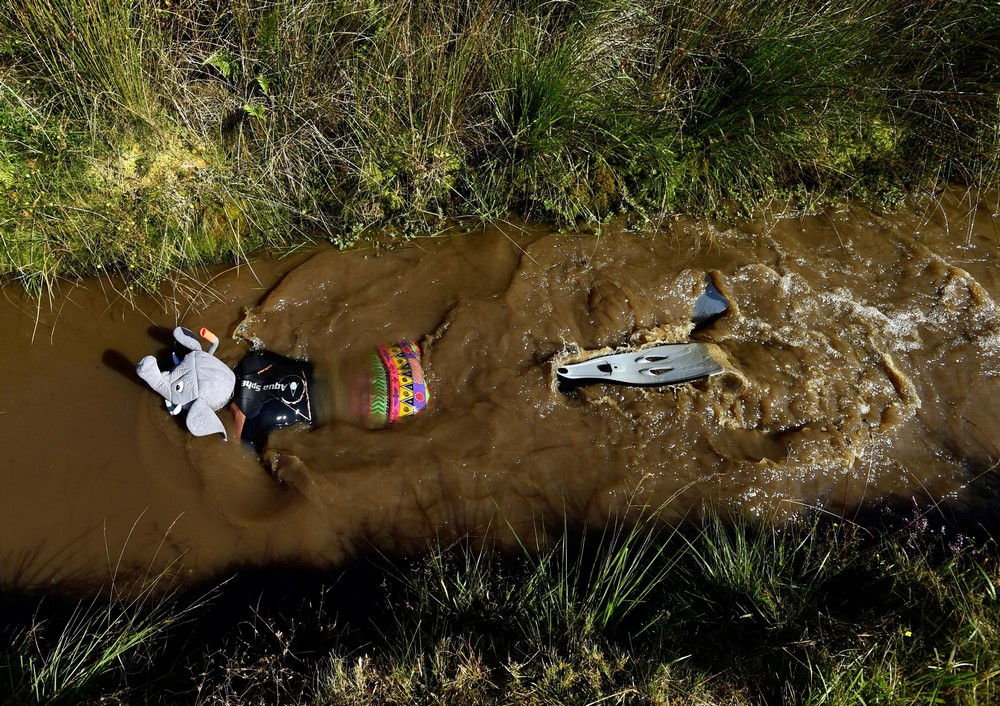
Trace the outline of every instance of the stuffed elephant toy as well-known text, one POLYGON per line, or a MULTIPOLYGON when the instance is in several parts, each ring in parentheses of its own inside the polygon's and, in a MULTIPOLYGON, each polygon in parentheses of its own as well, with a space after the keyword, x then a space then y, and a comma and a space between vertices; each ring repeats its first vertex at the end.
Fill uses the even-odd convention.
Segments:
POLYGON ((159 368, 154 356, 147 356, 140 361, 136 369, 139 376, 155 391, 165 399, 166 407, 172 416, 186 410, 186 425, 189 431, 196 436, 205 436, 216 433, 221 433, 224 439, 228 439, 226 430, 216 411, 226 405, 232 398, 235 386, 235 372, 213 355, 218 343, 217 339, 213 341, 208 352, 204 351, 198 338, 192 331, 179 326, 173 330, 174 339, 190 351, 171 371, 163 372, 159 368))

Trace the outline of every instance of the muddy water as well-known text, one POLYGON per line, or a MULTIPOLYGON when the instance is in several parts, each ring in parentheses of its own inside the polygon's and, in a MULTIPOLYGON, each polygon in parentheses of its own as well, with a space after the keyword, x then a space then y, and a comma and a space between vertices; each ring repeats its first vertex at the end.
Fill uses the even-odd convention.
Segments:
POLYGON ((0 310, 6 345, 1 350, 0 424, 5 446, 6 485, 0 500, 0 580, 24 586, 99 580, 164 569, 200 578, 236 564, 287 561, 329 565, 363 549, 412 550, 463 533, 532 537, 548 523, 600 524, 638 504, 657 506, 672 520, 708 504, 754 515, 790 517, 806 512, 855 513, 859 507, 937 503, 995 523, 992 473, 1000 451, 1000 326, 996 198, 974 203, 953 191, 899 214, 882 216, 851 206, 807 216, 769 216, 736 228, 684 220, 657 234, 608 229, 599 238, 548 234, 514 226, 470 236, 421 239, 390 253, 319 251, 191 282, 155 300, 126 303, 99 281, 37 309, 9 290, 0 310), (177 324, 211 327, 224 340, 218 354, 232 365, 253 345, 313 361, 336 403, 357 361, 376 345, 405 338, 421 339, 432 400, 427 412, 387 429, 374 430, 334 412, 314 431, 292 428, 273 433, 261 459, 236 443, 190 436, 131 370, 141 356, 166 349, 164 333, 177 324), (686 386, 646 389, 594 385, 563 393, 555 381, 554 368, 589 351, 689 340, 713 343, 727 372, 686 386), (731 301, 730 312, 706 328, 694 331, 690 314, 708 275, 731 301))

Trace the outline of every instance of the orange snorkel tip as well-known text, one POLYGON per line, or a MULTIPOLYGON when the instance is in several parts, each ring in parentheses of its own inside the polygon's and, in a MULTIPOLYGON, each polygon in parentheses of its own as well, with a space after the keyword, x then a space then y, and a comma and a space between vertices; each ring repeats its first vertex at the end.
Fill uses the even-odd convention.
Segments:
POLYGON ((219 344, 219 339, 215 334, 206 327, 202 327, 199 332, 202 338, 210 342, 209 353, 214 353, 219 344))

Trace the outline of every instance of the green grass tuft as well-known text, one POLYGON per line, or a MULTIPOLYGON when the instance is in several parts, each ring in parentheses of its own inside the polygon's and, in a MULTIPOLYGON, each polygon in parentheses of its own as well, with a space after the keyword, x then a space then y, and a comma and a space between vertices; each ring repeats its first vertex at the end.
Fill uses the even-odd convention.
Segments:
POLYGON ((271 606, 269 599, 233 592, 220 615, 186 601, 93 600, 14 632, 0 674, 15 703, 69 702, 390 704, 401 703, 526 704, 587 703, 674 704, 991 704, 998 698, 1000 606, 997 593, 1000 571, 995 546, 920 531, 917 523, 901 534, 874 534, 855 526, 815 521, 779 526, 713 517, 678 528, 662 526, 650 511, 584 535, 559 530, 548 540, 522 538, 534 551, 501 551, 479 540, 432 546, 424 556, 362 569, 362 583, 338 593, 338 582, 350 583, 351 569, 310 592, 294 588, 287 568, 277 574, 281 592, 307 596, 300 604, 271 606), (178 621, 194 617, 190 631, 178 629, 178 621), (244 618, 233 617, 242 601, 244 618))
POLYGON ((37 617, 29 627, 14 633, 5 654, 5 668, 0 670, 0 687, 8 696, 7 704, 79 704, 97 692, 116 700, 118 694, 128 692, 130 678, 149 669, 163 658, 163 648, 170 633, 191 619, 191 614, 203 608, 205 600, 184 604, 177 600, 176 591, 168 590, 166 576, 159 576, 146 581, 126 595, 115 592, 110 598, 99 595, 90 600, 80 600, 66 609, 55 609, 48 619, 37 617))
POLYGON ((0 7, 0 189, 0 231, 5 243, 0 273, 42 291, 61 279, 110 270, 147 289, 176 269, 243 257, 248 250, 322 235, 343 246, 435 230, 448 218, 501 219, 513 212, 568 227, 593 225, 624 211, 654 220, 673 213, 740 214, 776 196, 860 198, 889 207, 905 195, 952 179, 988 188, 998 185, 1000 15, 993 0, 774 0, 641 0, 568 0, 561 2, 494 0, 368 1, 271 0, 205 4, 182 0, 166 5, 88 0, 26 0, 0 7))

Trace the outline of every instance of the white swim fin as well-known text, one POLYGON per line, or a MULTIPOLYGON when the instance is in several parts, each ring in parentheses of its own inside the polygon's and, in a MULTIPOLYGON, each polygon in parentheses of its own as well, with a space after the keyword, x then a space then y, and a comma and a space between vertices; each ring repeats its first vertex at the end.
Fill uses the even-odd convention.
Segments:
POLYGON ((709 345, 702 343, 681 343, 677 344, 664 344, 629 352, 598 356, 590 359, 557 367, 557 377, 561 382, 578 384, 594 382, 603 382, 634 386, 653 386, 679 384, 718 374, 726 369, 713 355, 709 345))

